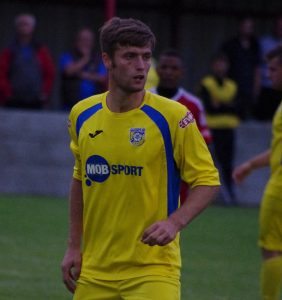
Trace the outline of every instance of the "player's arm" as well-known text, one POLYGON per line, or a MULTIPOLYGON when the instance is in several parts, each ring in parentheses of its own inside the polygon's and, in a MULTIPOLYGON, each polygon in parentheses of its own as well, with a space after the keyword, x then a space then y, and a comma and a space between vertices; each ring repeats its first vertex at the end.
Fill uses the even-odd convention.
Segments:
POLYGON ((191 222, 192 220, 206 208, 213 199, 219 188, 220 183, 218 173, 214 165, 206 144, 197 127, 192 115, 184 111, 180 113, 182 117, 175 128, 175 138, 174 157, 179 168, 182 180, 188 183, 191 189, 187 198, 182 206, 176 210, 166 219, 155 223, 145 230, 142 239, 143 242, 149 245, 165 245, 174 240, 178 232, 191 222))
POLYGON ((232 174, 233 178, 236 183, 241 183, 253 170, 264 167, 269 165, 270 161, 270 149, 268 149, 268 150, 253 157, 235 168, 232 174))
POLYGON ((73 178, 71 184, 70 196, 69 209, 69 220, 70 218, 69 227, 69 231, 68 246, 64 257, 61 266, 63 280, 65 284, 69 291, 74 292, 76 286, 75 283, 79 276, 81 268, 81 247, 83 215, 82 185, 80 180, 73 178))
POLYGON ((152 246, 156 245, 163 246, 169 243, 174 240, 178 232, 182 229, 187 225, 209 205, 218 191, 219 187, 217 186, 195 186, 189 193, 188 197, 181 207, 179 208, 166 219, 167 220, 157 222, 153 224, 148 228, 145 231, 143 235, 142 240, 145 244, 152 246))

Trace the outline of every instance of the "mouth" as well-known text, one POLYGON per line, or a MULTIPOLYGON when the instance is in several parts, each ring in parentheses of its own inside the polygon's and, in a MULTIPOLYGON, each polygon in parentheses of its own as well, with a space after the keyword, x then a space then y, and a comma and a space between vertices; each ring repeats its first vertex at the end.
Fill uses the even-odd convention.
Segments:
POLYGON ((143 75, 137 75, 133 77, 135 80, 140 80, 138 81, 144 80, 145 76, 143 75))

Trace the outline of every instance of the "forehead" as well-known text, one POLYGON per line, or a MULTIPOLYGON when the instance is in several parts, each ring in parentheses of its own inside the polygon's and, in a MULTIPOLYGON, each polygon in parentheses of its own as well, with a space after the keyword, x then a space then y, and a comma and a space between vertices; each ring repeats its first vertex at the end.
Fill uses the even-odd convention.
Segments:
POLYGON ((77 37, 79 39, 83 39, 88 38, 86 39, 91 39, 95 36, 94 35, 90 30, 84 29, 86 30, 80 30, 82 31, 78 32, 77 37))
POLYGON ((159 62, 159 66, 163 66, 164 65, 169 66, 182 67, 182 62, 180 58, 175 56, 162 55, 161 57, 160 55, 159 62))
POLYGON ((142 54, 147 53, 152 53, 152 50, 150 44, 148 44, 146 45, 141 47, 137 46, 133 46, 129 45, 124 46, 118 45, 116 48, 115 53, 119 53, 119 54, 131 52, 130 53, 142 54))
POLYGON ((33 25, 33 20, 30 16, 26 15, 22 15, 18 17, 16 21, 16 25, 33 25))

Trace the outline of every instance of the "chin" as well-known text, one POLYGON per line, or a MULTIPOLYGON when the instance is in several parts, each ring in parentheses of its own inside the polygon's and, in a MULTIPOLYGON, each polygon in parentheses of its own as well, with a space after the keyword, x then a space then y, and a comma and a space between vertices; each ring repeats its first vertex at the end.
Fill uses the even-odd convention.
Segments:
POLYGON ((135 93, 140 92, 144 90, 144 86, 146 85, 143 85, 139 87, 134 87, 126 89, 130 92, 133 93, 135 93))

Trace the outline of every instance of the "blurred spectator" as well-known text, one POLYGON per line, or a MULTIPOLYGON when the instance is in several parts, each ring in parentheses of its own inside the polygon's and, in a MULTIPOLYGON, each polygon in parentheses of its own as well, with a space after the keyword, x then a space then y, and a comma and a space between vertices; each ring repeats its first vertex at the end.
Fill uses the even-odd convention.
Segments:
POLYGON ((263 36, 260 40, 261 56, 261 88, 256 106, 255 115, 258 120, 267 121, 271 120, 282 98, 282 92, 272 88, 272 85, 268 75, 268 71, 266 59, 266 54, 277 46, 282 44, 282 15, 275 19, 272 33, 268 35, 263 36))
POLYGON ((20 14, 15 19, 15 26, 16 34, 15 39, 10 46, 3 50, 0 55, 0 102, 1 106, 30 109, 39 109, 48 107, 54 80, 55 72, 55 68, 47 47, 38 42, 34 37, 36 24, 36 20, 34 16, 29 14, 20 14))
MULTIPOLYGON (((187 91, 181 87, 180 82, 183 76, 183 62, 180 54, 175 50, 171 49, 165 51, 160 54, 159 59, 156 70, 159 78, 159 85, 151 89, 152 92, 176 101, 177 101, 187 107, 192 113, 195 119, 199 129, 201 133, 207 144, 209 144, 212 139, 210 131, 207 125, 204 109, 202 103, 198 98, 187 91)), ((187 184, 183 182, 181 186, 180 198, 182 204, 187 196, 188 188, 187 184)))
POLYGON ((239 124, 239 118, 236 111, 237 83, 227 77, 229 65, 227 57, 223 54, 216 54, 211 61, 211 74, 202 79, 200 87, 199 94, 204 103, 207 114, 207 122, 212 132, 213 140, 213 145, 212 152, 216 164, 220 171, 221 175, 223 189, 222 189, 224 200, 226 204, 236 204, 236 199, 233 187, 232 174, 235 146, 235 129, 239 124))
POLYGON ((92 95, 100 93, 106 90, 107 84, 107 75, 106 69, 98 52, 96 53, 94 49, 95 45, 95 36, 93 31, 88 28, 83 28, 78 31, 75 38, 73 49, 61 55, 60 60, 60 68, 62 79, 62 108, 66 110, 70 110, 72 106, 80 100, 88 97, 92 95))
POLYGON ((224 43, 221 50, 228 57, 230 68, 229 66, 228 76, 236 82, 238 87, 238 112, 241 119, 244 120, 252 118, 255 99, 259 92, 259 64, 260 60, 259 55, 259 45, 258 40, 255 36, 254 31, 254 21, 250 16, 244 17, 240 20, 238 34, 234 37, 224 43))

